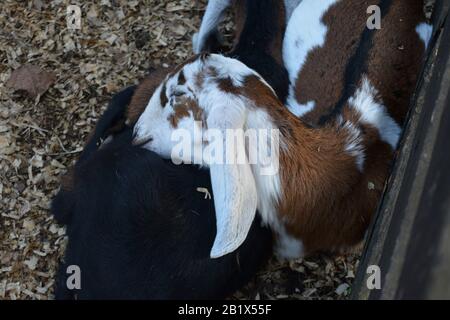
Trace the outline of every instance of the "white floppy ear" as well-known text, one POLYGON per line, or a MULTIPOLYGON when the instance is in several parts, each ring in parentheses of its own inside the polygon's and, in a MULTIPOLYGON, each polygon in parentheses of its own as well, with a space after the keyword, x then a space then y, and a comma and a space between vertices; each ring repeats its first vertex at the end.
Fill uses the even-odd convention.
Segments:
POLYGON ((237 105, 228 105, 214 106, 207 117, 208 129, 219 129, 223 142, 223 163, 210 163, 210 170, 216 215, 217 234, 210 254, 211 258, 218 258, 236 250, 245 240, 255 217, 257 206, 257 192, 254 177, 246 154, 243 128, 245 119, 245 107, 237 105), (234 143, 227 143, 227 129, 233 129, 234 143))

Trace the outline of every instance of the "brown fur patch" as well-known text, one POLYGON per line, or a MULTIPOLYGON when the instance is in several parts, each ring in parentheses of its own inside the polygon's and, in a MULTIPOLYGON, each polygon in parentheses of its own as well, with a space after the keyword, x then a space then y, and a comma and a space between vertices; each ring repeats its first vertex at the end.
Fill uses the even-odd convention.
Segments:
POLYGON ((415 29, 418 24, 426 21, 423 12, 423 2, 416 0, 394 0, 388 13, 382 21, 382 28, 377 31, 373 40, 374 45, 368 59, 368 77, 372 83, 379 92, 383 102, 388 109, 390 114, 399 124, 403 124, 410 105, 410 100, 415 88, 425 50, 425 47, 415 29))
POLYGON ((236 95, 241 94, 242 94, 241 88, 239 87, 234 86, 234 85, 231 78, 229 77, 226 78, 218 79, 217 84, 218 84, 218 88, 222 91, 236 95))
MULTIPOLYGON (((346 154, 342 152, 344 138, 334 124, 328 124, 325 129, 315 130, 314 134, 304 131, 301 136, 294 130, 296 138, 289 141, 291 153, 282 154, 283 167, 282 178, 283 184, 289 192, 285 192, 281 202, 280 213, 291 222, 287 228, 289 232, 302 240, 308 253, 318 251, 340 250, 351 247, 360 241, 374 214, 383 191, 393 156, 392 148, 380 139, 378 131, 369 125, 359 124, 357 115, 348 105, 343 108, 342 116, 353 123, 357 123, 363 132, 365 152, 365 161, 363 174, 358 172, 346 154), (295 166, 295 159, 302 159, 302 168, 295 166), (319 145, 320 152, 315 151, 319 145)), ((424 50, 424 46, 415 30, 416 26, 424 21, 421 1, 394 0, 387 14, 382 20, 382 29, 375 32, 372 46, 367 60, 369 80, 380 93, 380 102, 387 106, 389 112, 399 124, 403 123, 408 109, 411 96, 414 89, 424 50)), ((365 9, 375 1, 349 0, 340 2, 329 10, 323 20, 329 29, 325 46, 314 50, 309 55, 296 84, 296 95, 299 102, 304 104, 311 100, 316 102, 316 108, 305 116, 305 120, 316 124, 337 102, 345 87, 344 79, 347 62, 355 50, 365 26, 365 9)))
POLYGON ((301 117, 306 121, 313 124, 317 124, 322 116, 331 112, 331 108, 338 102, 345 88, 345 73, 349 59, 355 52, 360 42, 363 31, 366 29, 366 22, 368 18, 366 11, 369 5, 377 5, 380 1, 368 0, 345 0, 334 4, 322 18, 322 22, 327 28, 327 33, 324 46, 312 50, 308 55, 305 63, 297 78, 295 88, 296 100, 301 104, 306 104, 310 101, 315 101, 315 108, 310 112, 301 117))
POLYGON ((168 119, 170 122, 173 128, 177 128, 179 122, 182 118, 186 117, 193 116, 195 121, 203 121, 203 111, 198 105, 196 101, 190 98, 181 97, 177 99, 177 100, 173 107, 174 109, 174 114, 170 115, 168 119))
POLYGON ((141 82, 137 88, 132 98, 127 110, 127 122, 130 126, 136 123, 139 118, 144 111, 148 103, 154 92, 158 87, 170 71, 170 69, 165 69, 161 68, 154 71, 141 82))
MULTIPOLYGON (((285 191, 280 202, 279 212, 282 218, 286 219, 288 232, 302 240, 307 254, 319 251, 334 251, 354 246, 361 241, 375 211, 382 193, 389 169, 393 153, 389 145, 381 141, 377 131, 368 125, 361 128, 366 159, 362 174, 358 169, 355 158, 345 151, 350 135, 346 129, 337 123, 330 123, 321 129, 294 130, 294 139, 288 140, 288 151, 280 155, 281 178, 285 191)), ((344 119, 353 122, 358 116, 352 115, 347 118, 344 114, 344 119)))

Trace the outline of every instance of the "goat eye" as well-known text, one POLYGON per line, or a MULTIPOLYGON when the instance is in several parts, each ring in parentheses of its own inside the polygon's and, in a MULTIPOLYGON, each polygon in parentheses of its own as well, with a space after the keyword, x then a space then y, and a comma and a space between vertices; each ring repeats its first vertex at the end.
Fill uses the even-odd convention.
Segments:
POLYGON ((185 92, 183 91, 177 90, 173 92, 172 95, 176 97, 179 97, 185 95, 185 92))

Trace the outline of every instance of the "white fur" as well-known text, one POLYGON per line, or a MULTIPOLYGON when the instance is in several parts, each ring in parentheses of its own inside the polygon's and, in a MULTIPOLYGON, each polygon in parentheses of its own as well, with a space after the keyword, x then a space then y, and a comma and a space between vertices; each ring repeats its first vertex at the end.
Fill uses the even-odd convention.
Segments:
POLYGON ((363 173, 365 158, 364 147, 362 143, 361 131, 357 128, 356 128, 354 124, 348 121, 344 123, 344 128, 348 130, 349 136, 345 150, 352 156, 354 157, 359 171, 363 173))
POLYGON ((287 102, 287 107, 291 113, 298 117, 302 117, 305 114, 311 111, 315 108, 315 101, 309 101, 308 103, 304 104, 299 104, 295 98, 295 94, 292 87, 291 86, 287 102))
MULTIPOLYGON (((211 258, 218 258, 234 251, 244 242, 250 229, 256 213, 257 203, 257 192, 254 177, 250 165, 247 163, 243 164, 214 164, 210 165, 210 172, 215 204, 216 214, 217 234, 211 252, 211 258)), ((225 99, 221 98, 221 94, 210 93, 208 101, 211 105, 211 109, 207 117, 207 123, 209 128, 217 128, 223 131, 223 137, 225 137, 225 130, 230 129, 241 129, 244 124, 244 119, 246 111, 244 105, 235 99, 225 99)), ((245 154, 245 147, 243 140, 237 139, 240 141, 234 146, 234 150, 230 150, 226 150, 227 156, 230 156, 230 151, 232 151, 233 158, 237 158, 240 154, 245 154)))
MULTIPOLYGON (((257 209, 261 216, 263 223, 284 232, 284 229, 276 227, 279 223, 277 215, 276 206, 280 199, 281 191, 281 183, 279 174, 273 175, 262 175, 259 163, 251 166, 256 186, 258 198, 257 209)), ((229 77, 237 85, 241 84, 243 77, 253 74, 259 77, 260 81, 264 83, 275 94, 272 88, 255 72, 237 60, 226 58, 220 55, 212 55, 207 61, 216 68, 220 77, 229 77)), ((246 103, 247 108, 253 105, 254 109, 246 115, 247 120, 243 130, 252 129, 277 129, 270 119, 266 111, 254 105, 253 101, 244 100, 240 99, 246 103)), ((223 93, 219 92, 216 87, 210 85, 199 98, 200 105, 207 105, 215 101, 219 102, 224 100, 223 93), (214 91, 213 96, 219 96, 213 99, 213 98, 206 93, 210 90, 214 91)), ((289 248, 285 248, 283 252, 290 252, 294 254, 292 250, 292 244, 289 248)), ((284 240, 285 244, 297 241, 293 238, 291 242, 284 240)), ((283 239, 291 239, 286 234, 283 239)), ((280 147, 284 147, 282 141, 280 147)))
POLYGON ((424 23, 420 23, 416 28, 416 31, 419 36, 424 43, 426 49, 428 48, 429 42, 431 38, 433 31, 433 26, 427 23, 423 22, 424 23))
POLYGON ((360 88, 358 89, 353 97, 349 99, 349 104, 354 108, 360 112, 360 120, 373 126, 378 129, 381 139, 388 144, 395 150, 397 147, 401 132, 401 128, 392 118, 388 113, 385 106, 377 102, 378 92, 373 86, 368 78, 364 77, 360 88))
POLYGON ((277 228, 273 228, 277 231, 278 236, 275 249, 276 254, 279 258, 286 259, 291 260, 289 259, 294 259, 303 258, 304 254, 304 246, 302 241, 295 238, 289 235, 283 225, 281 225, 277 228))
POLYGON ((213 66, 217 72, 217 76, 221 78, 230 78, 232 81, 234 86, 241 86, 244 78, 250 75, 258 75, 253 70, 247 67, 242 63, 238 60, 224 57, 223 55, 213 54, 208 57, 207 64, 213 66))
POLYGON ((289 74, 290 83, 288 103, 288 107, 296 116, 300 116, 312 110, 315 105, 314 101, 310 101, 305 105, 300 104, 296 101, 295 94, 295 86, 297 78, 306 61, 308 54, 316 48, 324 45, 328 30, 321 20, 323 16, 333 4, 337 3, 339 0, 303 0, 295 9, 288 23, 283 44, 283 57, 284 63, 289 74))
MULTIPOLYGON (((259 164, 254 164, 252 167, 258 191, 258 209, 261 215, 263 222, 268 225, 274 225, 278 219, 277 214, 275 209, 276 205, 280 199, 281 189, 280 175, 260 175, 261 169, 259 164)), ((260 109, 256 109, 248 114, 246 126, 246 129, 277 129, 266 112, 260 109)))
POLYGON ((207 39, 212 33, 216 31, 219 24, 223 16, 226 9, 230 6, 231 2, 230 0, 209 0, 207 6, 204 16, 203 16, 200 29, 198 33, 194 34, 193 41, 193 51, 197 54, 203 51, 207 39))
POLYGON ((287 25, 289 21, 292 14, 295 9, 299 4, 302 0, 284 0, 285 9, 286 17, 286 23, 287 25))
MULTIPOLYGON (((175 145, 175 141, 171 141, 171 135, 172 129, 169 120, 169 116, 173 113, 173 109, 172 105, 173 101, 171 98, 164 107, 161 104, 160 95, 163 88, 162 83, 155 91, 148 103, 145 110, 140 117, 134 128, 134 131, 138 142, 151 138, 159 143, 153 145, 152 150, 168 160, 171 156, 172 150, 175 145), (166 121, 161 121, 162 118, 166 121)), ((194 122, 184 122, 179 124, 178 128, 183 129, 189 129, 194 122)), ((170 97, 172 88, 170 86, 166 86, 166 94, 170 97)))
MULTIPOLYGON (((241 85, 244 77, 251 74, 258 75, 256 73, 237 60, 217 55, 210 55, 205 63, 199 59, 183 67, 183 72, 187 82, 183 85, 177 85, 178 73, 166 80, 166 94, 168 101, 164 108, 161 106, 160 95, 163 85, 161 84, 154 93, 135 126, 135 135, 142 140, 153 138, 151 145, 152 150, 158 153, 165 158, 171 158, 173 148, 177 142, 171 140, 171 135, 173 130, 168 119, 174 112, 173 105, 177 98, 172 94, 175 92, 184 92, 187 96, 198 100, 205 110, 207 114, 212 107, 211 101, 217 101, 226 102, 237 97, 227 94, 218 90, 214 85, 209 85, 210 78, 206 77, 204 85, 205 89, 199 94, 200 88, 196 87, 196 75, 200 73, 205 73, 209 66, 215 66, 219 76, 227 76, 232 80, 233 84, 237 86, 241 85)), ((193 117, 187 117, 182 119, 178 124, 178 129, 183 129, 189 131, 196 127, 193 117)), ((201 140, 197 140, 193 143, 201 144, 201 140)))

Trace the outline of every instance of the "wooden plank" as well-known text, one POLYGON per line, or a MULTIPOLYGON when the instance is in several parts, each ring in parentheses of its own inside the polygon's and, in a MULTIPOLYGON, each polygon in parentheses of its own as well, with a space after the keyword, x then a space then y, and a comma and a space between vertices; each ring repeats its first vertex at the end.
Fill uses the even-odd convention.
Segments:
POLYGON ((378 213, 373 222, 353 290, 353 299, 450 298, 450 249, 449 245, 450 229, 450 170, 446 164, 450 164, 450 97, 450 19, 446 19, 450 5, 450 0, 442 0, 437 3, 434 18, 436 30, 421 80, 418 85, 412 109, 392 175, 378 213), (379 266, 381 271, 381 290, 369 290, 366 285, 368 277, 366 270, 371 265, 379 266))

